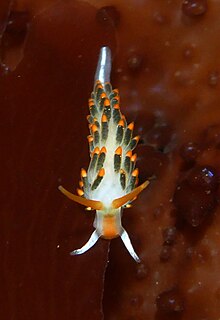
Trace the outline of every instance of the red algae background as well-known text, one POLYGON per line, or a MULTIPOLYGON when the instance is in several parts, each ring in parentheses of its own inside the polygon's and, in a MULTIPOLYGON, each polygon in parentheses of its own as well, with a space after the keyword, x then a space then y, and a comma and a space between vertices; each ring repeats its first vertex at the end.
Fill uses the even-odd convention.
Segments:
POLYGON ((69 1, 20 0, 14 1, 0 1, 1 64, 0 73, 1 135, 1 179, 0 247, 1 259, 0 269, 1 281, 0 297, 2 320, 50 319, 163 320, 170 319, 193 320, 218 320, 220 316, 220 212, 219 208, 220 118, 220 64, 219 60, 220 46, 220 1, 189 0, 69 1), (112 85, 120 90, 121 98, 121 109, 129 121, 135 121, 135 133, 142 135, 137 150, 141 182, 148 178, 153 177, 149 186, 135 202, 132 208, 124 212, 123 222, 142 261, 139 265, 130 258, 119 238, 110 242, 100 241, 87 254, 72 258, 68 252, 85 243, 92 231, 93 213, 84 213, 83 208, 64 198, 56 188, 60 183, 73 191, 77 184, 81 167, 86 167, 89 160, 86 138, 88 131, 85 117, 88 113, 87 103, 92 87, 99 49, 104 45, 109 45, 113 53, 112 85))

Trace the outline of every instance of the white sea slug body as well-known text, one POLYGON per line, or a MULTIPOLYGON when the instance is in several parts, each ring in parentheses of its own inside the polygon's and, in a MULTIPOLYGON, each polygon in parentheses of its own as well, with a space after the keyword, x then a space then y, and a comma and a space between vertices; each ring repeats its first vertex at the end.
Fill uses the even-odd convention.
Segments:
POLYGON ((82 169, 81 174, 80 187, 77 191, 79 196, 73 194, 69 192, 61 186, 59 188, 67 197, 89 208, 96 210, 96 217, 94 223, 95 230, 86 244, 80 249, 75 250, 70 254, 75 255, 84 253, 94 245, 100 237, 107 239, 111 239, 120 236, 124 244, 133 258, 138 262, 141 261, 135 252, 127 233, 121 224, 121 217, 123 208, 128 207, 141 191, 146 188, 149 183, 148 180, 137 188, 138 178, 138 170, 135 166, 136 158, 136 154, 131 153, 138 143, 139 137, 133 137, 133 123, 127 125, 126 120, 119 107, 119 94, 117 89, 113 90, 110 83, 111 61, 111 50, 106 46, 101 49, 95 77, 94 89, 89 100, 89 105, 90 113, 87 118, 89 124, 90 134, 88 138, 91 159, 88 170, 82 169))

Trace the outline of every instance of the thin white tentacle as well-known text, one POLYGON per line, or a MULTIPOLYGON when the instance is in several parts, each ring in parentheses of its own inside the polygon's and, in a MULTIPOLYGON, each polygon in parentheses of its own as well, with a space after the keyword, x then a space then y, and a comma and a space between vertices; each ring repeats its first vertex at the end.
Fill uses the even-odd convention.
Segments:
POLYGON ((99 235, 96 230, 92 233, 92 234, 88 241, 82 248, 78 249, 75 250, 70 253, 70 255, 77 255, 82 254, 87 251, 96 243, 100 236, 99 235))
POLYGON ((128 234, 124 228, 122 228, 121 238, 125 246, 130 254, 137 263, 140 263, 141 261, 140 259, 134 250, 133 246, 132 245, 128 234))

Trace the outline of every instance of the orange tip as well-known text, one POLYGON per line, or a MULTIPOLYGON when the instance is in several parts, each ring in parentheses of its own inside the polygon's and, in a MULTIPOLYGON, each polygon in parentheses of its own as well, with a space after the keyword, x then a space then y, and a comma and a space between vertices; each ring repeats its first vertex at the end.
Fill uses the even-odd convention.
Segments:
POLYGON ((137 167, 132 173, 133 178, 134 177, 137 177, 139 173, 139 171, 137 167))
POLYGON ((95 147, 95 148, 92 154, 94 155, 95 154, 99 154, 100 152, 100 151, 99 147, 95 147))
POLYGON ((107 153, 107 150, 105 146, 103 146, 100 151, 100 153, 107 153))
POLYGON ((122 154, 122 147, 120 146, 115 150, 115 154, 121 156, 122 154))
POLYGON ((101 120, 103 122, 107 122, 107 118, 106 114, 103 114, 101 120))
POLYGON ((107 96, 105 92, 103 92, 100 97, 102 98, 106 98, 107 96))
POLYGON ((99 171, 98 176, 103 177, 105 175, 105 171, 104 168, 101 168, 99 171))
POLYGON ((134 128, 134 122, 133 122, 128 125, 128 129, 130 129, 132 131, 134 128))
POLYGON ((87 175, 87 173, 85 169, 83 167, 81 170, 81 175, 84 179, 87 175))
POLYGON ((77 187, 77 192, 79 196, 83 196, 84 194, 83 190, 78 188, 77 187))
POLYGON ((104 106, 106 107, 110 106, 110 100, 106 98, 104 102, 104 106))
POLYGON ((116 93, 119 94, 119 90, 117 88, 112 91, 116 93))
POLYGON ((94 123, 91 127, 91 129, 93 133, 99 130, 98 129, 98 128, 94 123))
POLYGON ((138 142, 140 140, 140 136, 134 136, 136 137, 132 138, 138 142))
POLYGON ((137 154, 136 153, 132 155, 131 160, 133 162, 135 162, 137 158, 137 154))
POLYGON ((90 135, 88 135, 87 138, 89 143, 93 141, 94 140, 92 136, 90 135))
POLYGON ((127 157, 131 158, 132 156, 132 151, 130 149, 126 154, 127 157))
POLYGON ((82 180, 80 180, 79 183, 80 188, 83 188, 84 185, 82 180))
POLYGON ((118 123, 118 126, 123 126, 124 128, 124 120, 121 119, 118 123))

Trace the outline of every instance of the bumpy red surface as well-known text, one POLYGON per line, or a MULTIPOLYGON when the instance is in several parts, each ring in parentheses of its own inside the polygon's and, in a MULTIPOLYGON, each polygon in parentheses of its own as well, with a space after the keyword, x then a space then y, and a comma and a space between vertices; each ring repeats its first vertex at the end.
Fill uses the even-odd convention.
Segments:
POLYGON ((1 140, 4 150, 2 154, 1 195, 2 199, 0 241, 2 257, 1 269, 2 283, 0 294, 4 319, 102 319, 102 294, 106 320, 179 319, 185 320, 200 319, 214 320, 220 318, 220 282, 219 278, 220 256, 219 179, 220 147, 220 100, 219 23, 220 3, 216 1, 195 0, 103 1, 74 2, 28 1, 23 0, 12 6, 8 3, 0 3, 1 60, 1 140), (114 55, 112 84, 120 89, 122 110, 129 120, 135 120, 135 131, 143 136, 137 149, 141 181, 150 176, 156 177, 130 209, 124 212, 123 222, 142 261, 140 265, 136 264, 128 254, 119 239, 112 241, 107 271, 105 276, 108 248, 108 242, 101 241, 88 253, 80 257, 70 257, 68 253, 85 242, 92 230, 93 215, 83 213, 83 209, 63 198, 57 191, 57 185, 76 186, 81 165, 86 166, 88 159, 86 136, 87 101, 93 84, 93 76, 100 46, 108 44, 114 55))

